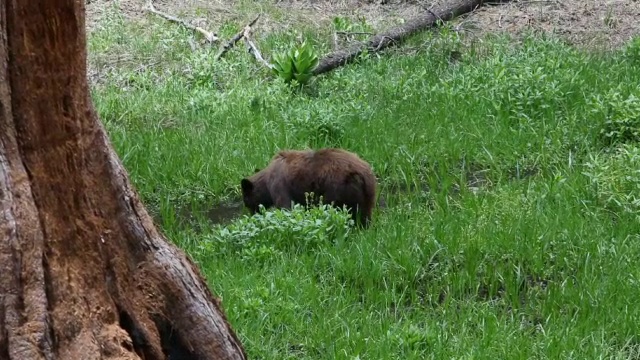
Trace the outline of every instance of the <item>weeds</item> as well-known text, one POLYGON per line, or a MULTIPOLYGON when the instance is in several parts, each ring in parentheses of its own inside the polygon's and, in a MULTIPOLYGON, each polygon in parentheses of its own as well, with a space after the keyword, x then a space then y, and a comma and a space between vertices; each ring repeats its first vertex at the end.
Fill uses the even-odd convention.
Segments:
POLYGON ((243 217, 226 226, 219 226, 207 237, 203 238, 201 246, 203 251, 237 256, 251 262, 268 260, 281 250, 294 249, 299 252, 313 251, 320 247, 329 245, 346 239, 353 223, 349 214, 341 209, 336 209, 327 205, 312 207, 307 212, 303 206, 297 204, 290 210, 275 210, 257 214, 251 217, 243 217))

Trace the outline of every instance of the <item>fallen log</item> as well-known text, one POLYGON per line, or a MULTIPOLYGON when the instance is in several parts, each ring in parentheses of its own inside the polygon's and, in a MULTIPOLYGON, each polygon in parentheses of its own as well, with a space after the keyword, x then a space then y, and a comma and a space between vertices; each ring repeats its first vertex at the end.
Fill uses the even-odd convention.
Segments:
POLYGON ((367 41, 353 45, 345 49, 336 51, 329 54, 322 58, 314 71, 314 75, 319 75, 330 71, 346 64, 354 59, 367 49, 370 52, 377 52, 393 44, 397 44, 415 33, 437 26, 439 22, 445 22, 467 13, 471 12, 485 4, 489 3, 494 4, 509 2, 511 0, 494 0, 490 1, 482 0, 463 0, 434 10, 430 9, 403 24, 384 33, 378 34, 372 37, 367 41))

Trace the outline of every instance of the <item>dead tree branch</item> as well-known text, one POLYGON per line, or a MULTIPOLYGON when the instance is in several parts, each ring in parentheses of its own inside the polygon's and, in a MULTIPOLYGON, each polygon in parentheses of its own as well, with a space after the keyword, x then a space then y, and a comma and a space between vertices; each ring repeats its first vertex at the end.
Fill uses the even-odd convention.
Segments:
POLYGON ((340 31, 336 31, 335 33, 339 35, 351 36, 354 35, 368 35, 372 36, 376 34, 369 32, 358 32, 340 31))
MULTIPOLYGON (((336 51, 329 54, 322 58, 314 71, 314 75, 322 74, 344 65, 353 60, 367 49, 370 52, 376 52, 381 50, 394 44, 399 44, 408 37, 424 30, 438 26, 440 22, 449 21, 459 16, 470 12, 481 6, 485 5, 489 1, 479 0, 459 0, 453 4, 434 10, 429 9, 415 18, 408 21, 403 25, 372 37, 366 42, 355 44, 345 49, 336 51)), ((503 0, 499 3, 507 3, 512 0, 503 0)))
POLYGON ((249 53, 251 53, 256 59, 258 61, 267 67, 267 68, 272 69, 273 65, 271 64, 263 58, 260 52, 256 46, 251 40, 251 36, 250 34, 252 30, 250 26, 246 26, 244 30, 243 37, 247 47, 249 53))
POLYGON ((245 31, 246 27, 252 27, 258 20, 260 16, 260 14, 258 14, 251 22, 246 25, 244 29, 235 34, 221 49, 215 57, 214 59, 217 60, 219 59, 227 53, 237 42, 243 38, 245 31))
POLYGON ((219 40, 218 36, 214 33, 206 30, 200 27, 192 25, 183 20, 171 15, 165 13, 156 9, 153 4, 152 1, 148 1, 146 5, 146 9, 150 12, 165 19, 179 24, 187 28, 200 33, 204 36, 206 41, 209 43, 213 43, 219 40))

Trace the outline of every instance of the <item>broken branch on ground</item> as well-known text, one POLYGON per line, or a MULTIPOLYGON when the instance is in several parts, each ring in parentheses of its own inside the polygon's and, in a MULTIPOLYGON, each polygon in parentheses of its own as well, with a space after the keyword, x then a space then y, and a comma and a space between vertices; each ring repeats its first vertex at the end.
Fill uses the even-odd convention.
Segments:
POLYGON ((243 38, 245 33, 245 29, 248 27, 250 28, 256 23, 260 16, 260 14, 258 14, 250 23, 246 25, 244 29, 235 34, 221 49, 214 59, 217 60, 226 54, 237 42, 243 38))
POLYGON ((206 41, 210 44, 219 40, 218 36, 214 33, 206 30, 200 27, 192 25, 187 22, 176 17, 165 13, 156 9, 151 0, 147 2, 146 8, 148 11, 167 20, 177 23, 187 28, 200 33, 204 36, 206 41))
POLYGON ((251 30, 252 30, 250 26, 246 26, 243 33, 243 37, 247 47, 249 53, 251 53, 256 59, 256 60, 260 62, 268 68, 273 70, 273 65, 271 64, 263 58, 260 52, 256 46, 251 40, 250 34, 251 30))

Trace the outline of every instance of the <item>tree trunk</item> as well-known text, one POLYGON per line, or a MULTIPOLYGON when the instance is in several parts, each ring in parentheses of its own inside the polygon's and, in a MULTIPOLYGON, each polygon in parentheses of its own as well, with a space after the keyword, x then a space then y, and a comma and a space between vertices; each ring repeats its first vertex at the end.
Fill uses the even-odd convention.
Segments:
POLYGON ((227 321, 221 306, 192 262, 157 231, 132 186, 108 139, 91 102, 86 75, 86 42, 83 0, 3 0, 0 4, 0 258, 0 359, 245 359, 245 351, 227 321))
MULTIPOLYGON (((416 33, 438 25, 438 21, 448 21, 462 15, 471 12, 489 1, 481 0, 462 0, 438 9, 428 10, 407 22, 401 26, 394 28, 384 33, 378 34, 372 37, 366 42, 362 43, 358 43, 346 49, 336 51, 327 55, 321 59, 318 65, 314 71, 314 75, 320 75, 347 64, 366 50, 373 53, 377 52, 390 46, 401 42, 408 37, 416 33)), ((493 0, 492 3, 506 3, 511 0, 493 0)))

